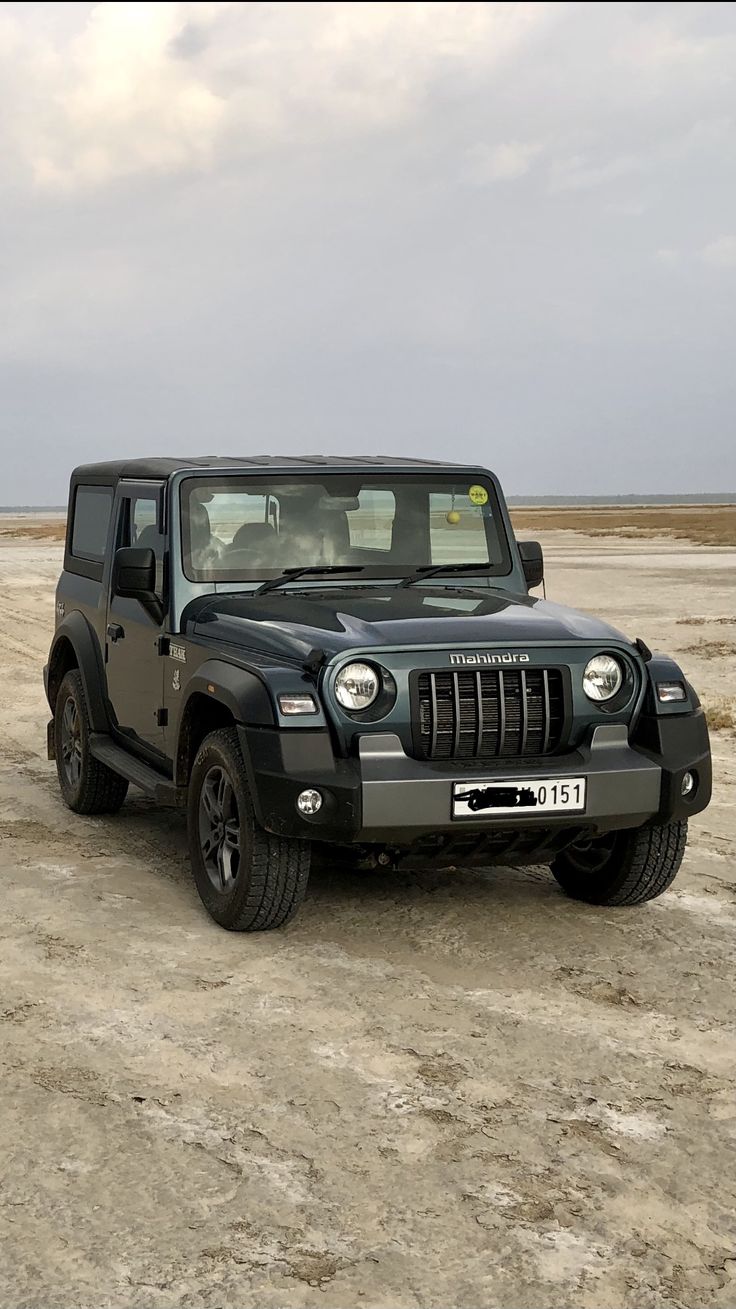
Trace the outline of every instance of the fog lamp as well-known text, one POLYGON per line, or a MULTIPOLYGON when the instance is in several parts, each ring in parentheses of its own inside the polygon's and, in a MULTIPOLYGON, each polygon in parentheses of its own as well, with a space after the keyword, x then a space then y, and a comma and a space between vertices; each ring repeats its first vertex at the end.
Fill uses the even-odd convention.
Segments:
POLYGON ((323 802, 323 798, 320 792, 315 789, 305 789, 299 793, 296 803, 300 813, 306 816, 314 815, 321 809, 323 802))
POLYGON ((681 784, 681 793, 683 797, 689 796, 694 791, 695 785, 695 779, 694 774, 688 771, 684 773, 681 784))

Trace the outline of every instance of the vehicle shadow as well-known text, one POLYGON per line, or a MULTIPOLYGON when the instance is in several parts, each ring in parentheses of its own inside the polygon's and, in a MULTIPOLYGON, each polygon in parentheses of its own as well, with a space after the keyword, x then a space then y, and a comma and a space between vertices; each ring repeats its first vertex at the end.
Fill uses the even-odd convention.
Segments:
MULTIPOLYGON (((563 934, 579 932, 582 920, 600 912, 570 901, 559 888, 546 865, 515 867, 504 865, 445 868, 360 868, 349 854, 315 845, 306 899, 295 917, 278 935, 300 946, 380 937, 389 954, 391 937, 453 938, 458 947, 462 941, 471 947, 511 934, 527 941, 545 934, 555 920, 563 934)), ((179 810, 163 809, 144 797, 132 796, 118 814, 93 823, 103 822, 110 853, 127 858, 149 869, 153 877, 175 884, 184 898, 182 912, 202 913, 190 869, 185 813, 179 810)))
POLYGON ((362 869, 349 860, 342 862, 317 850, 313 858, 307 899, 314 909, 328 907, 337 910, 351 905, 377 908, 399 901, 406 905, 433 902, 433 910, 444 905, 467 905, 469 900, 480 904, 492 899, 502 903, 521 903, 551 896, 557 899, 561 894, 548 869, 542 866, 515 868, 504 865, 436 868, 427 867, 362 869))

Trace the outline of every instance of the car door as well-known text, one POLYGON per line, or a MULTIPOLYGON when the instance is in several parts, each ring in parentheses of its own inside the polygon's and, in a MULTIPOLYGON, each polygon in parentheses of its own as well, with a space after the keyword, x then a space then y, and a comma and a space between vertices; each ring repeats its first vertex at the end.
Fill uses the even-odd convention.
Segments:
POLYGON ((165 663, 160 654, 160 640, 163 630, 165 568, 164 499, 162 483, 121 481, 118 485, 115 547, 136 546, 153 548, 156 559, 156 583, 158 604, 113 594, 110 590, 106 629, 106 666, 108 695, 119 731, 130 739, 131 746, 143 754, 164 756, 163 680, 165 663))

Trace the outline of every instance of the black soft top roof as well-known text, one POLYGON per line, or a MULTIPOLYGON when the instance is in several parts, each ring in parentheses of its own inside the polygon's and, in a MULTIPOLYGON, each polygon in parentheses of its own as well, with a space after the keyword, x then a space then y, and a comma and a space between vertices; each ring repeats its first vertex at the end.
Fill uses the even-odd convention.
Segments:
POLYGON ((292 469, 303 472, 312 472, 323 468, 340 469, 359 469, 369 467, 404 468, 434 468, 453 469, 478 466, 425 459, 410 459, 391 456, 287 456, 262 455, 246 457, 206 456, 179 458, 164 458, 158 457, 107 461, 82 465, 74 469, 72 476, 74 481, 114 482, 121 478, 141 480, 167 479, 174 473, 182 470, 237 469, 252 471, 263 469, 292 469))

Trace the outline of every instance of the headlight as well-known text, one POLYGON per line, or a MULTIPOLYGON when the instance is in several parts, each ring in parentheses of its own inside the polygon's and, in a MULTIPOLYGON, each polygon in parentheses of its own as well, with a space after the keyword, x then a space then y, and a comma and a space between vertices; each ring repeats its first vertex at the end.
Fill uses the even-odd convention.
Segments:
POLYGON ((357 662, 346 665, 338 674, 335 683, 336 698, 342 707, 352 712, 364 710, 372 704, 379 694, 380 684, 378 673, 371 667, 364 663, 357 662))
POLYGON ((623 671, 618 661, 610 655, 602 654, 593 657, 586 665, 583 676, 583 688, 586 694, 591 700, 600 702, 609 700, 620 690, 623 680, 623 671))

